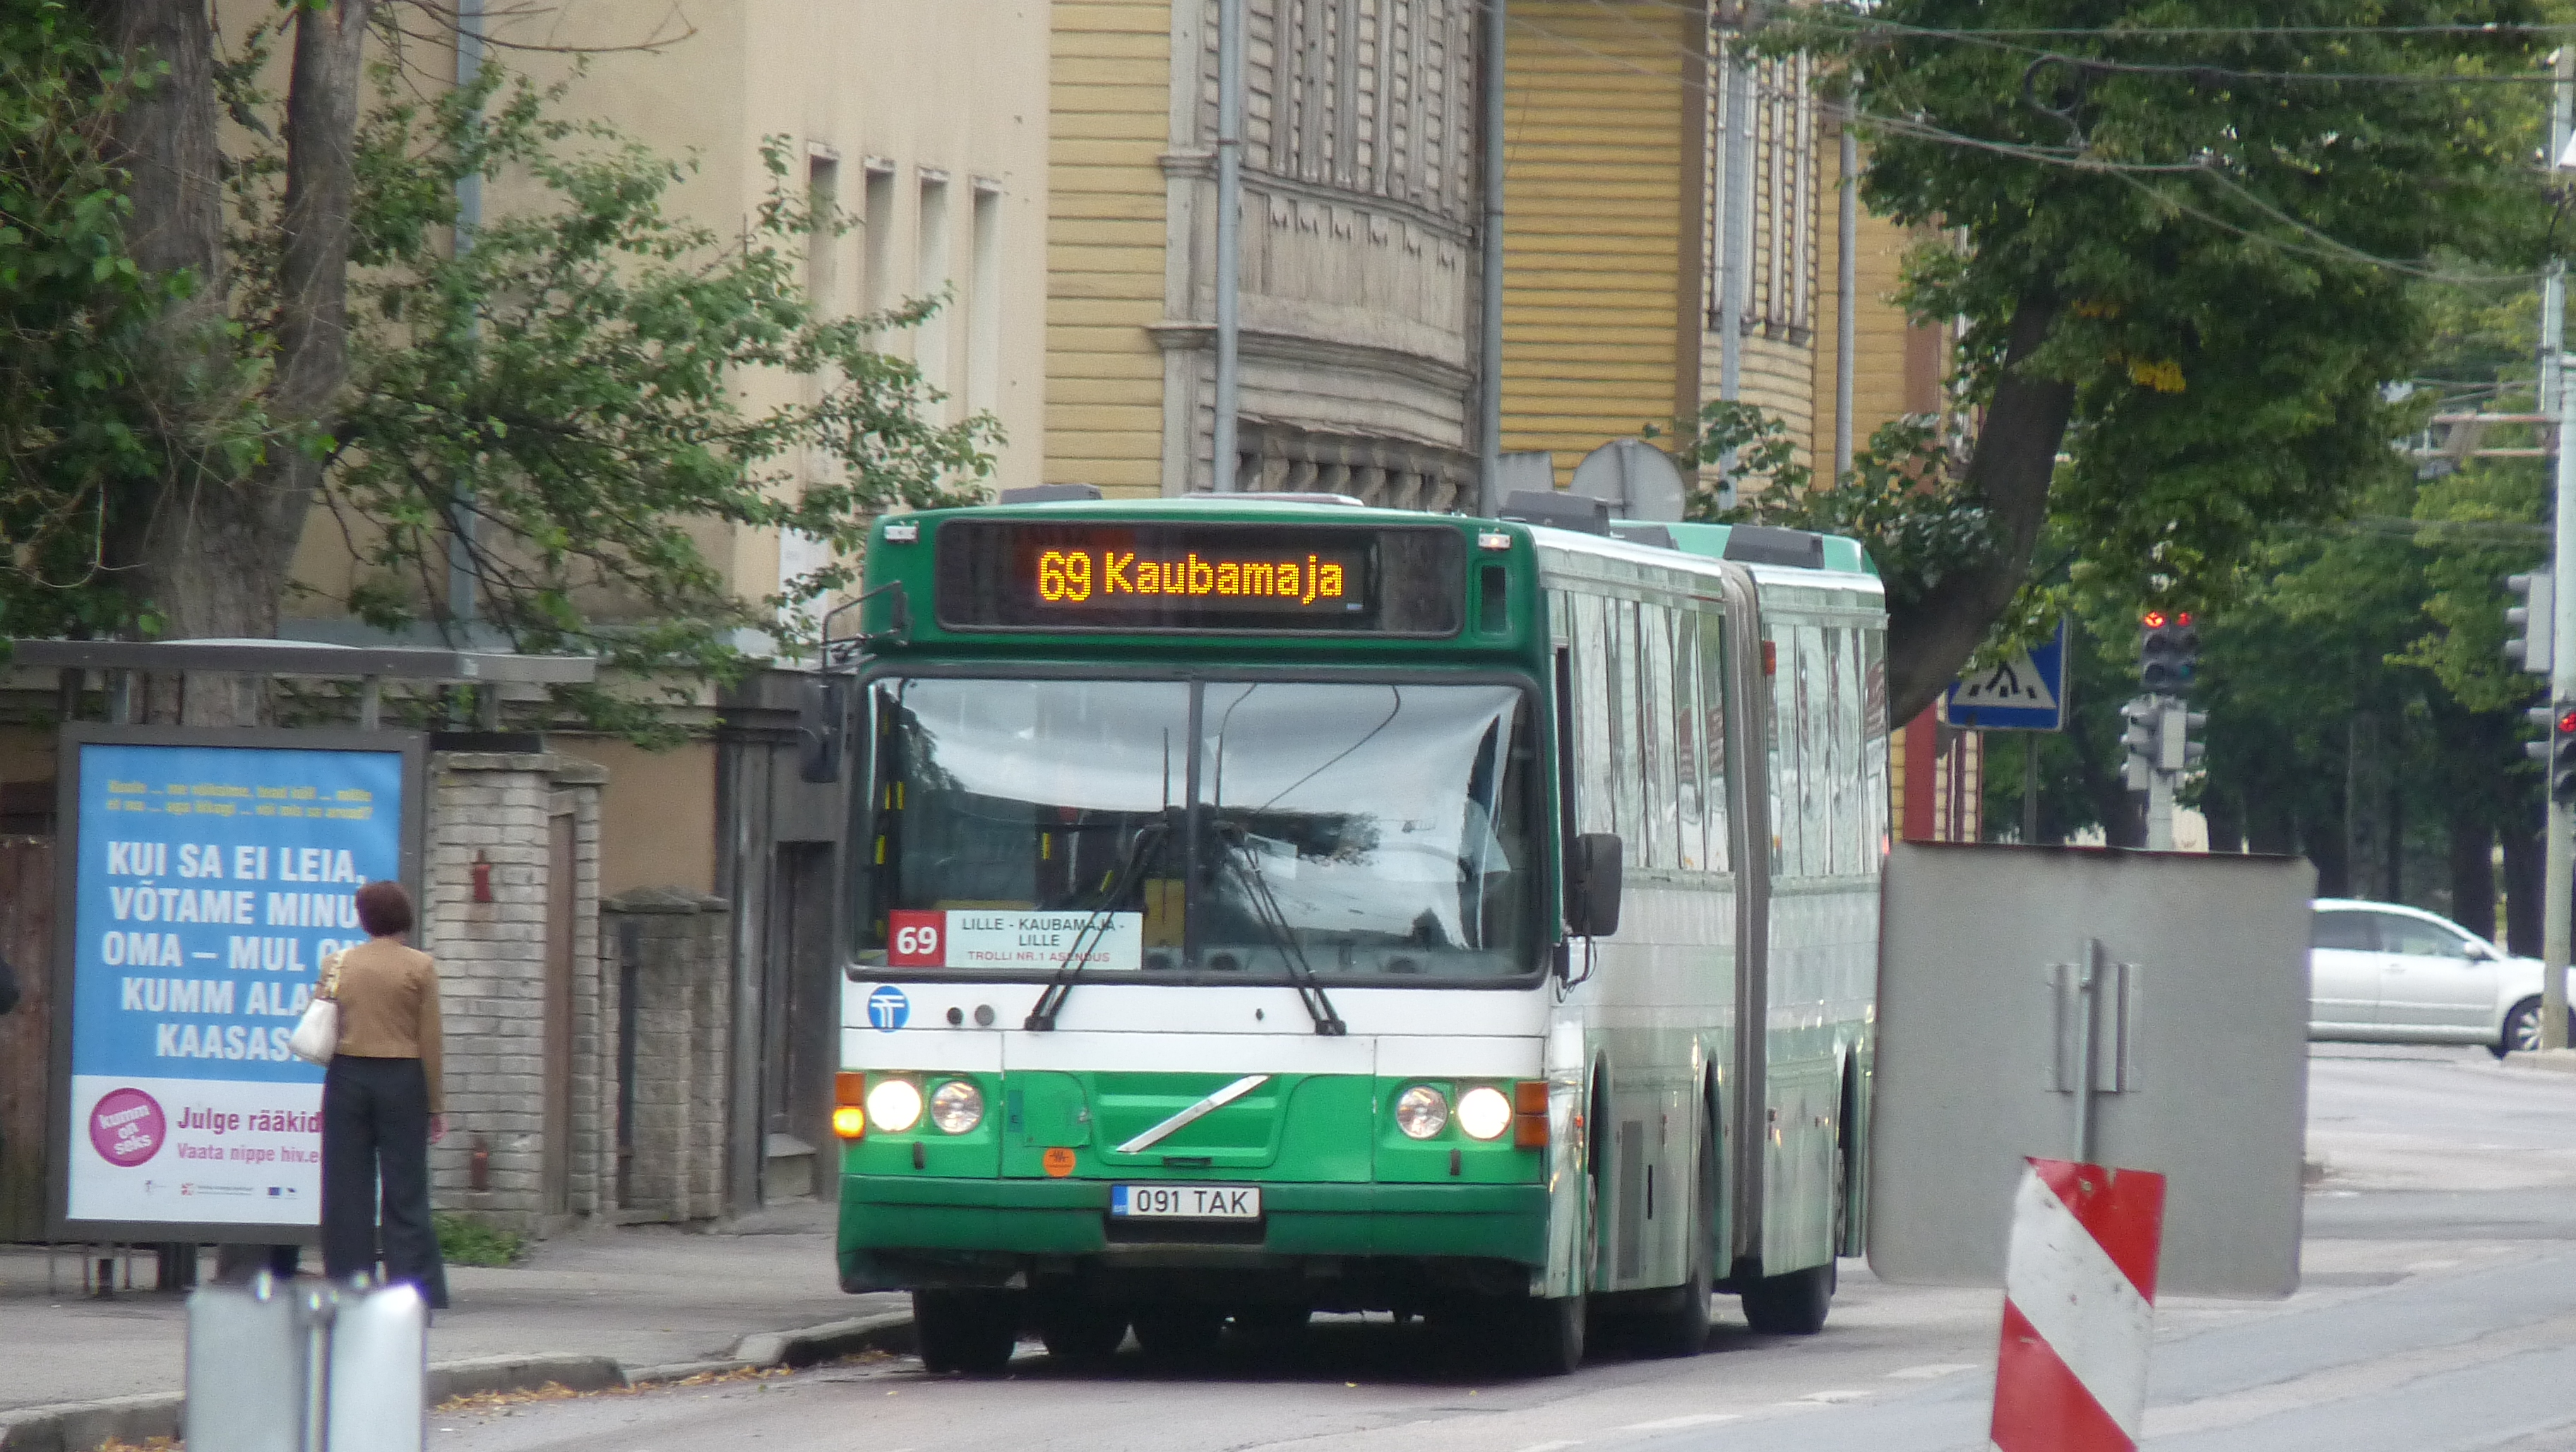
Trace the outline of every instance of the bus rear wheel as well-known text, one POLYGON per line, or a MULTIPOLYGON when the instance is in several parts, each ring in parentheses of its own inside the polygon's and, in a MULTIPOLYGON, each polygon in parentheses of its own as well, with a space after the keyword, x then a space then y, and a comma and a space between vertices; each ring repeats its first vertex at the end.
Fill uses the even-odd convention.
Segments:
POLYGON ((1015 1348, 1019 1329, 1018 1300, 1009 1292, 978 1290, 918 1290, 912 1293, 917 1346, 926 1370, 935 1373, 960 1372, 989 1375, 1006 1369, 1015 1348))
POLYGON ((1836 1263, 1828 1263, 1761 1279, 1742 1293, 1741 1304, 1749 1326, 1757 1333, 1772 1335, 1813 1335, 1824 1329, 1836 1283, 1836 1263))

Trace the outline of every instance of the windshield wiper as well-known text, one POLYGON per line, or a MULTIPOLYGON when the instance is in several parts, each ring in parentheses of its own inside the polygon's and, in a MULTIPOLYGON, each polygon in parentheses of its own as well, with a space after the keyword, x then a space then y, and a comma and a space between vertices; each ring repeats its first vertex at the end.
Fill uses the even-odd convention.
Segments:
POLYGON ((1228 849, 1225 860, 1245 888, 1253 918, 1268 932, 1288 965, 1292 982, 1319 1035, 1343 1036, 1348 1029, 1332 1005, 1321 982, 1297 942, 1242 830, 1218 829, 1218 841, 1228 849))
POLYGON ((1113 925, 1117 904, 1136 886, 1136 875, 1151 845, 1168 838, 1169 824, 1157 821, 1140 827, 1126 854, 1103 881, 1100 902, 1073 940, 1023 1024, 1027 1031, 1052 1031, 1056 1026, 1056 1018, 1077 977, 1088 963, 1090 953, 1113 925))

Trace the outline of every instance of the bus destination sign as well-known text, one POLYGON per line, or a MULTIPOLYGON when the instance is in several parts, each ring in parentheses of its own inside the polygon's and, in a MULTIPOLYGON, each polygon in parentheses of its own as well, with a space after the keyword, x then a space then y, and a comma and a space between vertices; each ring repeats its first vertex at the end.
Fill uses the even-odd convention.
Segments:
POLYGON ((1139 549, 1098 548, 1041 549, 1034 560, 1033 592, 1042 607, 1068 610, 1115 609, 1157 596, 1184 599, 1196 608, 1220 611, 1320 610, 1328 615, 1363 611, 1365 605, 1351 587, 1366 566, 1356 551, 1328 559, 1312 551, 1301 561, 1295 558, 1241 558, 1190 550, 1178 557, 1140 557, 1139 549))
POLYGON ((947 626, 1068 631, 1155 630, 1445 634, 1457 629, 1460 549, 1454 529, 955 521, 939 530, 939 616, 947 626))

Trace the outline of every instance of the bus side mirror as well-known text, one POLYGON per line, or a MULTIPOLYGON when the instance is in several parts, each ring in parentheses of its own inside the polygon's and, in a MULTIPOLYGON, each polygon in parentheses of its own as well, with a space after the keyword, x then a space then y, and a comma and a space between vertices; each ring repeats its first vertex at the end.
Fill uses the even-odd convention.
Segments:
POLYGON ((847 716, 847 681, 839 677, 817 676, 806 680, 799 718, 799 775, 807 783, 828 784, 841 780, 847 716))
POLYGON ((1614 833, 1585 833, 1574 838, 1568 855, 1566 916, 1569 935, 1581 937, 1607 937, 1617 934, 1621 915, 1624 849, 1622 839, 1614 833))

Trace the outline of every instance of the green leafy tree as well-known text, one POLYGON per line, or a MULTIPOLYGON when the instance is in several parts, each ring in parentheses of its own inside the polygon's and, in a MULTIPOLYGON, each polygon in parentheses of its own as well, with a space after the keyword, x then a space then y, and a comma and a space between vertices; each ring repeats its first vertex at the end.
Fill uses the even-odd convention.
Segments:
POLYGON ((2328 0, 2135 0, 1896 0, 1795 13, 1774 40, 1834 55, 1863 98, 1870 159, 1862 194, 1873 209, 1937 238, 1911 260, 1904 302, 1919 316, 1965 322, 1956 360, 1978 423, 1956 485, 1992 519, 1994 548, 1949 570, 1891 624, 1891 702, 1900 716, 1926 705, 2012 609, 2050 519, 2065 522, 2095 576, 2186 603, 2224 600, 2273 521, 2330 517, 2358 490, 2398 468, 2386 445, 2406 423, 2381 386, 2412 375, 2432 332, 2412 282, 2446 256, 2531 268, 2546 217, 2524 127, 2497 110, 2496 86, 2418 83, 2465 75, 2527 74, 2539 39, 2512 25, 2538 18, 2532 4, 2405 0, 2360 11, 2328 0))
POLYGON ((101 546, 120 487, 151 472, 150 428, 132 388, 144 334, 162 300, 125 249, 124 175, 102 152, 127 80, 78 12, 55 0, 20 0, 0 7, 0 540, 8 553, 0 577, 0 654, 10 637, 102 629, 132 610, 104 579, 101 546))

